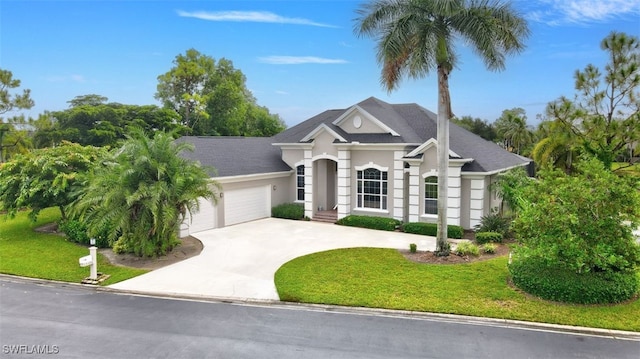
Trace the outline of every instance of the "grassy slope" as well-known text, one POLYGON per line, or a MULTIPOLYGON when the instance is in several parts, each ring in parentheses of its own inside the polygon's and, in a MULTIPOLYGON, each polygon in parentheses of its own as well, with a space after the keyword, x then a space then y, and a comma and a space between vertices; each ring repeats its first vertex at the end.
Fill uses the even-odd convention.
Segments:
POLYGON ((368 248, 352 248, 317 253, 295 259, 282 266, 274 277, 281 300, 315 303, 435 312, 551 323, 623 330, 640 331, 640 300, 625 304, 606 306, 584 306, 553 303, 529 297, 508 285, 507 258, 500 258, 471 264, 451 265, 430 265, 410 262, 395 250, 368 248))
MULTIPOLYGON (((78 264, 78 258, 89 254, 88 249, 83 246, 68 242, 61 236, 34 232, 34 228, 57 220, 61 217, 57 208, 51 208, 41 212, 36 223, 31 222, 27 217, 27 212, 20 212, 14 219, 10 219, 5 216, 0 216, 0 273, 78 283, 89 274, 89 268, 81 268, 78 264)), ((110 265, 102 255, 98 254, 98 271, 112 276, 102 285, 109 285, 147 272, 148 271, 110 265)))

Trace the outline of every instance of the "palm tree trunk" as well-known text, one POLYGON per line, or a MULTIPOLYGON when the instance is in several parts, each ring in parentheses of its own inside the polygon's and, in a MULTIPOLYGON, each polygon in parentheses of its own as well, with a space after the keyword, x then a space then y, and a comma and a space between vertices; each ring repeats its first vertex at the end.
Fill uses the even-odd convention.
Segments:
POLYGON ((437 214, 438 212, 437 229, 436 256, 448 256, 450 251, 447 239, 448 176, 449 158, 449 119, 451 115, 450 99, 448 83, 448 78, 449 72, 445 66, 439 64, 438 69, 438 104, 437 127, 437 147, 438 189, 437 214))

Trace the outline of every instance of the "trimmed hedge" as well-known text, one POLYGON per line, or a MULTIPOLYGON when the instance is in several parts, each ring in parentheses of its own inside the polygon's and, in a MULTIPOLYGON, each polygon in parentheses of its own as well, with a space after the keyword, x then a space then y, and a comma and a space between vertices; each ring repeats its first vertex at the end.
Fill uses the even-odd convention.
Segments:
MULTIPOLYGON (((437 236, 437 224, 433 223, 415 222, 411 222, 403 225, 403 231, 407 233, 418 234, 432 236, 437 236)), ((453 225, 448 225, 447 237, 454 239, 462 239, 464 231, 461 226, 453 225)))
POLYGON ((491 242, 500 243, 502 243, 503 239, 503 237, 502 233, 494 232, 479 232, 475 234, 476 243, 479 244, 483 244, 491 242))
POLYGON ((297 203, 284 203, 286 204, 281 204, 272 208, 272 217, 278 218, 299 220, 304 218, 304 205, 297 203))
POLYGON ((560 266, 548 266, 540 259, 532 257, 516 259, 508 266, 514 285, 526 292, 544 299, 561 302, 583 304, 594 304, 617 303, 630 299, 639 291, 639 281, 636 273, 632 271, 624 272, 596 272, 578 273, 560 266))
POLYGON ((390 231, 394 231, 402 222, 392 218, 372 216, 350 215, 337 221, 336 224, 348 226, 359 227, 371 229, 383 230, 390 231))

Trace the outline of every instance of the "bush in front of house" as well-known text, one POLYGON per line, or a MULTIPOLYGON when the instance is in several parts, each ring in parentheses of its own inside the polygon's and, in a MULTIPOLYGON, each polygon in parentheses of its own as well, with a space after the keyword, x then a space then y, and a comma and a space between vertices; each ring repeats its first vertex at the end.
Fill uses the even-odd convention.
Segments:
POLYGON ((281 204, 276 206, 272 208, 272 217, 278 218, 299 220, 304 218, 304 205, 297 203, 287 203, 281 204))
MULTIPOLYGON (((408 233, 424 235, 433 236, 437 236, 437 224, 433 223, 415 222, 409 222, 402 226, 404 232, 408 233)), ((453 225, 448 225, 447 236, 448 238, 459 239, 463 237, 464 230, 461 226, 453 225)))
POLYGON ((497 249, 497 245, 493 243, 486 243, 481 246, 481 249, 484 253, 489 254, 493 254, 495 253, 497 249))
MULTIPOLYGON (((68 220, 60 221, 58 224, 58 228, 61 232, 65 233, 67 240, 77 243, 85 245, 90 245, 90 237, 88 233, 88 226, 84 223, 79 220, 69 219, 68 220)), ((96 236, 96 246, 100 248, 107 248, 111 246, 105 236, 101 233, 96 236)))
POLYGON ((479 248, 476 244, 469 242, 464 241, 466 242, 459 242, 455 250, 455 254, 459 256, 465 256, 469 255, 474 256, 479 256, 480 252, 479 248))
POLYGON ((502 234, 503 237, 512 238, 510 230, 512 219, 507 217, 502 216, 498 211, 492 209, 491 213, 481 217, 481 223, 475 227, 475 232, 496 232, 502 234))
POLYGON ((348 226, 390 231, 394 231, 402 222, 392 218, 372 216, 350 215, 336 221, 336 224, 348 226))
POLYGON ((475 237, 477 244, 494 243, 502 243, 503 239, 503 235, 501 233, 495 232, 478 232, 480 233, 476 233, 475 237))
POLYGON ((548 300, 571 303, 587 304, 619 303, 632 298, 638 291, 639 287, 638 278, 635 272, 630 270, 617 272, 609 271, 593 271, 578 273, 559 264, 549 264, 543 258, 531 257, 524 258, 514 258, 513 262, 509 265, 509 269, 513 283, 526 292, 548 300))

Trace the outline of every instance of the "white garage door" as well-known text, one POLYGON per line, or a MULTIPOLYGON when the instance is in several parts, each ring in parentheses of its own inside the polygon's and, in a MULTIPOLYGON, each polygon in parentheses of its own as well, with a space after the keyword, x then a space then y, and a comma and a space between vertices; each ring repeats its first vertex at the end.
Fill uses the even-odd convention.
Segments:
POLYGON ((187 213, 187 217, 183 223, 182 222, 180 233, 181 237, 194 233, 212 229, 217 227, 216 218, 217 209, 210 199, 199 198, 199 211, 191 215, 187 213))
POLYGON ((270 196, 270 185, 234 190, 224 192, 224 207, 225 226, 236 224, 262 218, 270 217, 270 205, 271 201, 270 196))

